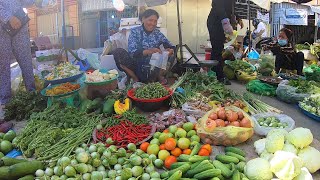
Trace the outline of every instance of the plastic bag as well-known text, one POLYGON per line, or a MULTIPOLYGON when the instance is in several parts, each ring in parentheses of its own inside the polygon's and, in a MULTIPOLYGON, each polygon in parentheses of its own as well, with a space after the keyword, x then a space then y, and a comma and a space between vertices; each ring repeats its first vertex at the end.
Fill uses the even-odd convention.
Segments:
POLYGON ((250 49, 252 50, 248 53, 248 58, 251 59, 259 59, 260 57, 259 53, 254 49, 250 49))
POLYGON ((186 103, 182 105, 182 109, 188 116, 192 115, 199 118, 205 115, 207 113, 204 111, 199 110, 201 109, 196 109, 191 106, 187 103, 186 103))
POLYGON ((112 41, 108 40, 104 42, 104 47, 103 51, 101 55, 101 57, 109 54, 113 49, 112 45, 112 41))
MULTIPOLYGON (((199 118, 197 125, 197 132, 203 142, 206 143, 214 145, 221 145, 225 146, 236 145, 242 143, 246 141, 253 136, 254 132, 254 128, 247 128, 231 126, 223 127, 216 127, 212 133, 209 133, 205 131, 203 127, 207 120, 209 115, 213 112, 217 112, 219 108, 214 108, 214 109, 206 113, 207 114, 200 119, 199 118)), ((252 127, 254 127, 254 123, 252 119, 247 113, 240 109, 234 106, 229 106, 224 108, 227 110, 231 110, 237 112, 242 112, 244 116, 244 117, 248 118, 251 122, 252 127)))
POLYGON ((257 78, 257 74, 256 72, 252 74, 249 74, 243 71, 238 70, 237 72, 236 70, 236 74, 235 72, 237 78, 239 81, 248 82, 252 80, 255 80, 257 78))
POLYGON ((161 45, 160 48, 162 52, 160 55, 160 53, 156 53, 152 54, 150 61, 150 63, 149 64, 154 67, 157 67, 161 69, 165 70, 167 69, 169 54, 169 52, 164 49, 163 45, 161 45))
POLYGON ((120 71, 118 81, 118 88, 122 90, 126 88, 126 83, 128 78, 127 77, 126 73, 120 71))
POLYGON ((92 53, 84 49, 80 48, 77 52, 78 56, 81 60, 87 60, 87 61, 91 66, 92 67, 95 69, 100 69, 101 67, 98 54, 94 53, 92 53))
POLYGON ((296 93, 297 88, 293 87, 287 84, 290 82, 287 80, 283 80, 278 86, 277 90, 276 91, 277 98, 285 102, 290 103, 296 103, 303 100, 305 98, 310 96, 310 94, 302 94, 296 93))
POLYGON ((261 95, 270 96, 275 96, 276 94, 276 87, 273 86, 262 82, 259 80, 252 80, 246 85, 246 89, 250 92, 261 95))
POLYGON ((258 119, 261 118, 271 117, 275 117, 282 123, 286 123, 289 125, 285 128, 284 129, 289 132, 295 128, 295 121, 290 117, 284 114, 270 113, 262 113, 260 114, 256 114, 252 116, 254 123, 254 130, 256 134, 267 136, 266 135, 272 130, 277 128, 272 127, 268 127, 260 126, 258 122, 258 119))
POLYGON ((275 57, 272 53, 270 54, 261 54, 260 58, 261 60, 260 62, 259 60, 259 65, 258 72, 262 74, 264 76, 270 76, 275 68, 275 57))

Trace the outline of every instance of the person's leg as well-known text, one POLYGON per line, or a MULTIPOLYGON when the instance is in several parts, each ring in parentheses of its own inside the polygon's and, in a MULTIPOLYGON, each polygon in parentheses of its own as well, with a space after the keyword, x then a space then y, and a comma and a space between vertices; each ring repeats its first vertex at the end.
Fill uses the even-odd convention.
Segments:
POLYGON ((29 34, 27 26, 24 26, 17 35, 12 38, 12 42, 13 52, 16 59, 21 69, 23 78, 25 83, 26 90, 29 91, 33 91, 36 89, 35 86, 35 82, 32 63, 31 47, 29 34))
POLYGON ((295 69, 297 70, 297 74, 300 75, 304 74, 303 73, 304 58, 304 54, 302 52, 298 52, 296 55, 295 65, 296 67, 295 69))
POLYGON ((109 54, 113 55, 117 66, 118 66, 119 69, 125 71, 126 74, 136 82, 139 81, 139 80, 135 73, 135 65, 134 61, 130 56, 126 50, 119 48, 118 48, 114 50, 109 54))
POLYGON ((0 28, 0 70, 1 68, 0 77, 0 105, 3 105, 9 102, 11 97, 11 80, 10 75, 11 77, 10 66, 10 62, 12 55, 11 37, 5 32, 0 28))

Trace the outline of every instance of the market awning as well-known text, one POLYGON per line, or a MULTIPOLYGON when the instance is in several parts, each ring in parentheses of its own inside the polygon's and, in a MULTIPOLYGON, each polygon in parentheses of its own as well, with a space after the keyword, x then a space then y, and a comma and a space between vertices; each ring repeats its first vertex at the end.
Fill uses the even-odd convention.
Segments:
POLYGON ((270 4, 273 3, 277 3, 288 2, 288 0, 251 0, 251 2, 252 2, 264 9, 268 10, 269 12, 270 8, 270 4))

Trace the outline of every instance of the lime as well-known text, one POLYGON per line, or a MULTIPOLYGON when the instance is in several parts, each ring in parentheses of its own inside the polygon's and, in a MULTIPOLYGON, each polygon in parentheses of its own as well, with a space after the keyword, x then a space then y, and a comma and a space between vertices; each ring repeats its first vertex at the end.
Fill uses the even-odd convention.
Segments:
POLYGON ((153 139, 154 138, 158 139, 161 134, 161 132, 157 132, 153 135, 153 139))
POLYGON ((169 128, 169 132, 173 134, 175 134, 176 130, 177 132, 178 127, 175 125, 171 125, 169 128))
POLYGON ((160 150, 159 145, 155 144, 150 144, 147 149, 147 153, 150 155, 151 154, 157 155, 159 151, 160 150))
POLYGON ((175 136, 181 138, 185 138, 187 134, 187 133, 184 129, 180 128, 179 127, 175 134, 175 136))
POLYGON ((161 133, 160 138, 159 136, 159 140, 160 144, 162 144, 166 141, 165 140, 169 138, 168 133, 161 133))
POLYGON ((190 140, 186 138, 180 138, 178 141, 178 147, 181 149, 188 149, 190 145, 190 140))
POLYGON ((192 137, 192 136, 197 134, 195 130, 190 130, 187 134, 188 139, 189 138, 192 137))
POLYGON ((152 141, 151 139, 150 145, 153 144, 160 145, 159 139, 153 139, 152 141))
POLYGON ((191 137, 191 141, 194 142, 195 141, 196 142, 200 142, 200 137, 196 135, 194 135, 191 137))

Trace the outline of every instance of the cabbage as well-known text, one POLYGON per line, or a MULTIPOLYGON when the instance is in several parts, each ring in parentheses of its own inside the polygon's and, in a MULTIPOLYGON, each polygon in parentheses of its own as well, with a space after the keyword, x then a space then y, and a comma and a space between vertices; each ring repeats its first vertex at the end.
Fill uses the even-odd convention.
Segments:
POLYGON ((302 167, 304 168, 301 168, 301 172, 298 176, 293 179, 294 180, 313 180, 313 177, 312 176, 306 167, 302 167))
POLYGON ((305 128, 297 128, 288 133, 287 137, 287 140, 297 148, 302 149, 308 146, 312 143, 313 139, 313 136, 310 130, 305 128))
POLYGON ((260 158, 262 158, 268 161, 272 159, 274 155, 273 154, 268 152, 268 151, 265 150, 261 153, 260 158))
POLYGON ((309 146, 301 150, 300 151, 298 155, 303 161, 304 162, 304 166, 311 172, 309 173, 313 173, 320 169, 320 152, 316 149, 312 147, 309 146))
POLYGON ((270 160, 271 170, 279 179, 284 180, 291 180, 295 177, 299 175, 303 166, 303 162, 302 159, 301 159, 292 153, 290 152, 281 151, 277 151, 274 155, 274 157, 270 160))
POLYGON ((267 135, 266 142, 265 147, 266 145, 266 150, 270 153, 275 153, 275 152, 283 149, 284 145, 284 143, 285 139, 283 135, 279 133, 274 133, 270 135, 269 134, 267 135))
POLYGON ((284 129, 280 129, 282 128, 278 129, 273 129, 270 131, 269 132, 267 135, 268 136, 270 136, 274 134, 280 134, 284 136, 285 138, 288 134, 288 132, 284 129))
POLYGON ((283 149, 281 150, 283 151, 290 152, 296 155, 298 154, 298 151, 295 147, 295 146, 288 142, 287 141, 284 145, 283 149))
POLYGON ((254 145, 256 153, 259 155, 265 150, 266 139, 264 139, 266 138, 255 141, 254 145))
POLYGON ((245 167, 244 170, 245 175, 251 180, 269 180, 273 178, 273 175, 271 171, 269 162, 267 160, 260 158, 255 158, 257 159, 253 159, 248 162, 245 167))

